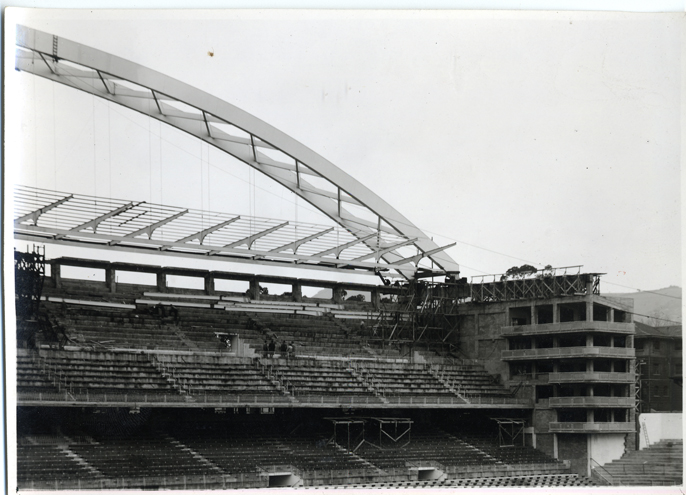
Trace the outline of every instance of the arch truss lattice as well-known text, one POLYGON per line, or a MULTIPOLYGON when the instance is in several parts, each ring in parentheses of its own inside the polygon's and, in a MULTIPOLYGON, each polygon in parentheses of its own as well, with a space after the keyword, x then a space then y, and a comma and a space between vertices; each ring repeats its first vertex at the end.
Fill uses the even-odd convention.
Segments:
MULTIPOLYGON (((203 91, 138 64, 72 41, 22 26, 17 26, 16 69, 54 81, 116 103, 179 129, 209 144, 259 171, 308 202, 339 225, 342 229, 301 230, 301 234, 287 243, 267 249, 252 249, 258 244, 293 227, 293 222, 271 225, 226 244, 208 244, 204 242, 238 227, 240 217, 229 217, 200 229, 190 227, 156 248, 163 253, 227 257, 245 257, 265 263, 294 263, 329 269, 394 270, 407 278, 431 274, 458 273, 460 267, 444 250, 452 246, 439 246, 404 216, 365 186, 321 156, 279 130, 236 107, 203 91), (334 231, 345 233, 336 244, 316 252, 301 254, 334 231), (435 269, 429 270, 418 267, 422 259, 430 260, 435 269), (401 248, 415 247, 413 255, 402 254, 401 248), (340 260, 343 251, 349 254, 340 260)), ((155 205, 157 216, 151 214, 132 231, 118 233, 126 240, 98 238, 100 226, 133 214, 142 208, 141 203, 124 202, 83 221, 80 225, 63 226, 66 231, 54 232, 40 224, 39 218, 50 210, 54 213, 89 201, 85 196, 50 194, 41 191, 43 202, 26 203, 15 221, 15 237, 53 242, 88 242, 92 244, 131 249, 136 243, 140 249, 153 242, 155 232, 171 232, 173 223, 188 222, 203 214, 155 205)), ((30 195, 28 188, 19 188, 17 197, 30 195)))

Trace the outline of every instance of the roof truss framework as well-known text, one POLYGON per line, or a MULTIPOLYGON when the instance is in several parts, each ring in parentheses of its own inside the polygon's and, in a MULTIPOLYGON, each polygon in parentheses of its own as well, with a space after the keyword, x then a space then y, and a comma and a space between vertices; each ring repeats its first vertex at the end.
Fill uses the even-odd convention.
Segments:
POLYGON ((404 265, 393 265, 382 260, 379 253, 413 242, 396 235, 380 232, 365 237, 341 228, 295 222, 185 209, 142 202, 134 202, 62 193, 17 185, 14 192, 15 217, 14 224, 15 236, 48 242, 62 242, 77 243, 90 247, 114 247, 153 250, 157 252, 193 254, 216 257, 220 259, 241 257, 264 262, 295 263, 334 269, 344 266, 354 269, 374 270, 387 269, 404 269, 404 265), (210 225, 202 230, 196 230, 202 225, 210 225), (364 262, 368 259, 376 259, 372 262, 364 262))
MULTIPOLYGON (((104 52, 19 25, 17 29, 17 46, 16 69, 40 76, 116 103, 187 132, 261 172, 307 201, 333 220, 356 239, 347 238, 351 250, 367 247, 357 255, 357 264, 373 257, 375 266, 381 263, 394 269, 407 278, 413 277, 420 259, 430 258, 438 272, 458 272, 460 267, 439 246, 401 214, 370 190, 322 157, 277 129, 230 104, 188 85, 147 68, 104 52), (416 250, 416 256, 405 256, 393 248, 394 244, 402 245, 411 244, 416 250), (381 234, 396 237, 394 241, 382 243, 381 234), (346 205, 355 206, 352 211, 346 205)), ((236 239, 210 252, 217 255, 237 247, 236 239)), ((342 248, 330 245, 319 253, 340 255, 342 248)), ((94 227, 93 235, 109 218, 90 219, 94 227)), ((163 229, 150 225, 142 226, 152 242, 153 233, 163 229)), ((296 238, 285 244, 295 253, 301 246, 296 238)), ((196 237, 201 245, 219 229, 196 237)), ((184 244, 193 239, 178 238, 174 242, 184 244)), ((160 227, 168 222, 162 217, 156 220, 160 227)), ((33 211, 25 214, 39 217, 44 214, 33 211)), ((256 237, 249 245, 260 244, 256 237)), ((49 204, 41 208, 62 206, 49 204)), ((173 248, 164 245, 165 252, 173 248)), ((257 234, 252 231, 246 238, 257 234)), ((186 238, 194 234, 186 232, 186 238)))

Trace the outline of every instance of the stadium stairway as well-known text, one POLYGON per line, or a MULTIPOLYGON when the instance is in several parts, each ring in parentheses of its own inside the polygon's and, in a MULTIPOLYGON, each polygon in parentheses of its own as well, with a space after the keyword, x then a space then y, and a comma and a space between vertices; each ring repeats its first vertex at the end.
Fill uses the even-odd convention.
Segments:
POLYGON ((641 450, 627 452, 621 458, 601 466, 594 467, 592 476, 599 484, 617 486, 642 486, 683 485, 683 439, 676 440, 662 440, 641 450))

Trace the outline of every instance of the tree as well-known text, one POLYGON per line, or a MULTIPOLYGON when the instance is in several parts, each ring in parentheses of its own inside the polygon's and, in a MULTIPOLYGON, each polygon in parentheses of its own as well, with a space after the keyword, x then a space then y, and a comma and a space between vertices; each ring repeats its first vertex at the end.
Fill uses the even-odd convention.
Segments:
POLYGON ((500 280, 503 281, 510 279, 521 279, 527 276, 536 274, 538 270, 534 267, 527 264, 525 264, 519 267, 515 266, 507 270, 500 280))

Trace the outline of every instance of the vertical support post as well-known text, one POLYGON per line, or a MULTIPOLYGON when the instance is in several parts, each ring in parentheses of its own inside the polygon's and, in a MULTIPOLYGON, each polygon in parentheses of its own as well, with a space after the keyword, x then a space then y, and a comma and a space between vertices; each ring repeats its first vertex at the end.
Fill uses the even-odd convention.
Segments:
POLYGON ((106 285, 109 292, 114 293, 116 292, 116 274, 115 269, 111 267, 107 267, 105 270, 106 285))
POLYGON ((53 286, 58 289, 62 287, 61 269, 61 265, 57 262, 53 262, 51 266, 51 277, 53 282, 53 286))
POLYGON ((209 272, 204 275, 204 291, 206 295, 214 295, 215 293, 214 274, 213 276, 212 272, 209 272))
POLYGON ((298 281, 292 283, 292 300, 295 302, 301 302, 302 300, 302 284, 298 281))
POLYGON ((560 321, 559 306, 555 301, 553 304, 553 323, 559 323, 560 321))
POLYGON ((338 285, 336 285, 333 289, 333 295, 332 299, 335 304, 339 304, 343 302, 344 298, 344 292, 342 287, 338 285))
POLYGON ((156 275, 157 281, 157 288, 158 292, 166 292, 167 288, 166 272, 165 274, 163 270, 159 270, 156 275))
POLYGON ((373 289, 371 292, 371 300, 374 310, 378 311, 380 308, 380 293, 378 289, 373 289))
POLYGON ((260 291, 259 282, 257 278, 258 277, 253 277, 250 281, 250 288, 251 298, 254 300, 259 300, 260 298, 260 291))

